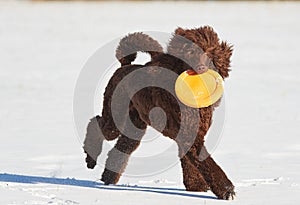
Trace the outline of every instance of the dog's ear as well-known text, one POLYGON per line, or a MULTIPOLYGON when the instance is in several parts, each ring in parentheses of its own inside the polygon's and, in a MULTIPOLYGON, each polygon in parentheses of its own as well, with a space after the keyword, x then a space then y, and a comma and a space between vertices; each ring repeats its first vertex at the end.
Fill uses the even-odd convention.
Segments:
POLYGON ((178 27, 175 31, 175 35, 179 35, 183 36, 185 32, 185 30, 180 27, 178 27))
POLYGON ((219 39, 217 34, 212 27, 208 26, 204 26, 197 29, 197 35, 199 40, 198 41, 200 42, 194 42, 197 43, 205 52, 208 50, 212 49, 218 45, 219 41, 219 39))
POLYGON ((213 57, 213 61, 219 72, 222 77, 225 78, 229 76, 229 72, 231 71, 230 66, 231 58, 233 51, 233 46, 226 42, 227 41, 223 41, 219 43, 219 45, 212 51, 213 57))
POLYGON ((220 41, 218 36, 216 32, 214 31, 212 27, 208 26, 205 26, 198 29, 198 33, 201 35, 202 39, 200 45, 202 48, 213 61, 215 66, 216 66, 220 75, 224 78, 228 77, 229 75, 230 69, 230 59, 232 55, 233 50, 233 46, 229 44, 225 41, 220 41))

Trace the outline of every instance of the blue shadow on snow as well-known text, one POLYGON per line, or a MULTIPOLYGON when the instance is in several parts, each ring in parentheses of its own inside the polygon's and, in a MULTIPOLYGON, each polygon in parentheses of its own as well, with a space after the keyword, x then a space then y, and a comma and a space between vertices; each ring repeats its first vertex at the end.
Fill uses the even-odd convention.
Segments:
POLYGON ((80 180, 72 178, 59 178, 47 177, 31 176, 21 175, 9 174, 5 173, 0 175, 0 182, 6 182, 23 183, 30 184, 45 183, 50 184, 65 185, 81 187, 95 188, 105 190, 131 191, 140 192, 146 192, 170 195, 184 196, 189 197, 207 199, 218 199, 213 196, 207 196, 195 193, 190 193, 185 191, 185 189, 172 188, 156 187, 139 186, 135 185, 136 186, 118 185, 104 185, 104 183, 97 182, 86 180, 80 180))

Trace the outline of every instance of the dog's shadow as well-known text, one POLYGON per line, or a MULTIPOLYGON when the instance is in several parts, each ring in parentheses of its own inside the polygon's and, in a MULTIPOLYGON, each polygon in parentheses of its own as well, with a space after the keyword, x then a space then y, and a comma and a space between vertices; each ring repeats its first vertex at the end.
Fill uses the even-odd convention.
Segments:
POLYGON ((9 174, 5 173, 0 175, 0 182, 12 182, 16 183, 35 184, 42 183, 51 184, 64 185, 82 187, 94 188, 99 189, 115 191, 127 191, 142 192, 155 193, 167 195, 173 195, 189 197, 207 199, 217 199, 216 197, 203 195, 194 192, 192 193, 186 192, 185 189, 173 188, 155 187, 139 186, 115 185, 111 185, 107 186, 102 183, 93 181, 85 180, 80 180, 72 178, 59 178, 49 177, 31 176, 21 175, 9 174))

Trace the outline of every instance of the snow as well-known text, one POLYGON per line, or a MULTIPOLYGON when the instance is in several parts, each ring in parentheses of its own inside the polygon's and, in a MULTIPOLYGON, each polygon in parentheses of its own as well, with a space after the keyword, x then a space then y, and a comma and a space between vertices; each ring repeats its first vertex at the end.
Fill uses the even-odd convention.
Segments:
MULTIPOLYGON (((0 1, 0 90, 1 94, 0 107, 0 130, 1 138, 0 151, 0 204, 141 204, 229 204, 298 204, 300 197, 300 146, 299 135, 300 111, 298 107, 300 101, 299 58, 300 48, 298 39, 300 35, 299 18, 300 3, 294 2, 225 2, 112 2, 52 2, 0 1), (231 77, 225 82, 226 90, 226 121, 221 141, 213 153, 214 158, 226 172, 236 186, 237 196, 235 200, 230 202, 215 199, 213 193, 196 193, 182 191, 183 187, 180 167, 178 163, 165 171, 154 175, 138 176, 123 175, 118 186, 108 188, 102 185, 99 180, 103 167, 99 166, 94 170, 88 170, 85 166, 81 140, 75 132, 72 109, 73 94, 77 78, 87 59, 100 47, 113 39, 134 31, 158 31, 171 32, 178 26, 189 28, 207 24, 212 25, 218 32, 221 38, 233 43, 235 48, 231 77)), ((156 166, 160 163, 178 162, 175 146, 164 158, 156 162, 145 162, 144 168, 156 166)), ((139 173, 137 168, 142 166, 135 156, 129 162, 127 173, 139 173)), ((137 150, 137 156, 142 156, 152 147, 145 143, 137 150)), ((166 146, 172 147, 172 142, 162 138, 166 146)))

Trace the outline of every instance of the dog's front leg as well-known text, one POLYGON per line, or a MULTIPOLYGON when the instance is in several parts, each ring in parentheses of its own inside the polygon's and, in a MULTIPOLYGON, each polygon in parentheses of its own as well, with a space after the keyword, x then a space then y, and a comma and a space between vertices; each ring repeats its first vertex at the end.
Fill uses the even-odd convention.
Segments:
POLYGON ((180 159, 182 168, 183 176, 183 182, 185 186, 187 191, 192 191, 205 192, 210 189, 204 178, 200 172, 197 167, 196 167, 192 164, 187 156, 184 156, 180 159))
POLYGON ((229 180, 224 172, 217 164, 212 158, 204 146, 205 145, 198 145, 198 147, 195 143, 189 151, 188 151, 186 155, 190 160, 198 169, 211 189, 214 194, 220 199, 227 199, 225 200, 231 199, 235 196, 234 187, 234 186, 230 180, 229 180))

